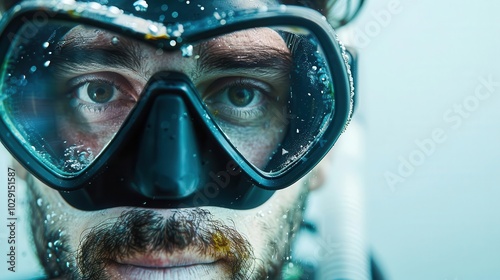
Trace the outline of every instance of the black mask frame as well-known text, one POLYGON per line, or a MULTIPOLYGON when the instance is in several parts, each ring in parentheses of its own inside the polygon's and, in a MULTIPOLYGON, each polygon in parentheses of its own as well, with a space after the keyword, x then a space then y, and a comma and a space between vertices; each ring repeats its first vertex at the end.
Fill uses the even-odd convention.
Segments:
MULTIPOLYGON (((4 16, 0 30, 0 42, 9 42, 19 26, 29 19, 34 21, 44 15, 51 19, 70 21, 102 28, 162 47, 168 51, 178 50, 186 42, 195 42, 251 27, 280 26, 292 25, 305 28, 315 35, 325 52, 326 62, 332 71, 332 79, 335 89, 335 113, 331 115, 330 123, 303 156, 303 160, 299 160, 278 174, 265 174, 252 165, 238 153, 211 119, 202 117, 206 112, 201 100, 196 100, 193 87, 185 77, 176 73, 158 73, 149 83, 135 110, 127 120, 114 139, 94 162, 82 173, 73 177, 66 177, 58 175, 37 160, 14 135, 4 121, 0 121, 0 138, 7 149, 29 172, 49 186, 60 191, 64 198, 75 207, 86 210, 101 209, 116 206, 166 207, 193 207, 209 205, 239 209, 253 208, 265 202, 275 191, 289 186, 297 181, 313 168, 327 153, 347 126, 353 110, 354 87, 346 50, 337 40, 334 31, 320 14, 306 8, 282 6, 256 10, 236 11, 219 13, 219 17, 210 16, 190 23, 184 22, 184 29, 180 37, 175 37, 175 23, 165 24, 155 23, 159 31, 152 35, 150 28, 152 22, 148 19, 141 19, 134 15, 122 13, 110 13, 110 9, 93 3, 80 3, 51 5, 38 1, 25 1, 14 8, 4 16), (201 187, 187 194, 161 195, 141 191, 141 187, 133 186, 122 188, 118 174, 124 170, 109 163, 124 161, 119 155, 127 146, 123 145, 138 135, 142 128, 136 124, 146 121, 146 115, 142 113, 151 109, 158 92, 163 90, 178 91, 175 96, 190 100, 187 110, 197 115, 192 121, 204 129, 202 134, 213 140, 212 159, 223 158, 222 162, 203 170, 202 172, 216 174, 209 179, 218 183, 216 188, 207 192, 208 180, 200 182, 201 187), (137 24, 133 27, 124 28, 124 24, 133 18, 137 24), (223 171, 230 175, 229 180, 218 174, 223 171), (169 43, 173 40, 178 41, 182 42, 173 46, 169 43), (220 14, 231 15, 221 19, 220 14)), ((3 43, 0 47, 0 54, 4 56, 9 44, 3 43)))

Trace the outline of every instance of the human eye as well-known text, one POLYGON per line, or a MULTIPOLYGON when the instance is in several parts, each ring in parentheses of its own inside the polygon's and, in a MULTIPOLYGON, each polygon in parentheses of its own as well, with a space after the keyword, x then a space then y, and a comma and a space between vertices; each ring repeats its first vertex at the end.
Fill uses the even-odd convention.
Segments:
POLYGON ((205 101, 209 109, 215 117, 236 125, 258 125, 265 121, 268 108, 276 102, 274 97, 275 93, 272 87, 267 83, 254 78, 238 77, 227 77, 216 80, 207 90, 205 101))
POLYGON ((83 75, 70 80, 67 95, 69 99, 68 110, 73 120, 78 123, 88 125, 113 121, 122 120, 126 117, 135 103, 133 88, 124 77, 119 74, 109 73, 99 73, 83 75))

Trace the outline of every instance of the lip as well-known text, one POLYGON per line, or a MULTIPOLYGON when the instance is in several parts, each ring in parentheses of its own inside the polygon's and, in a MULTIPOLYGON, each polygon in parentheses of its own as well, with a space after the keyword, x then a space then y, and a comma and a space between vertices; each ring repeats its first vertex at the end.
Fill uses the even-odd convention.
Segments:
POLYGON ((151 268, 167 268, 182 267, 201 264, 210 264, 214 263, 218 261, 218 259, 211 256, 200 255, 199 253, 195 253, 191 250, 187 250, 170 252, 152 252, 136 254, 123 259, 119 257, 115 262, 121 265, 129 265, 138 267, 151 268))
POLYGON ((156 279, 167 279, 171 280, 184 279, 219 279, 225 276, 224 266, 220 262, 216 262, 207 264, 196 264, 184 266, 160 267, 147 267, 121 264, 114 262, 106 267, 106 272, 111 279, 127 279, 131 280, 156 279))
MULTIPOLYGON (((204 279, 208 276, 212 275, 216 276, 219 273, 224 272, 224 267, 222 259, 218 259, 211 256, 200 255, 192 250, 182 250, 184 251, 166 252, 158 252, 138 253, 123 259, 111 260, 108 264, 106 271, 114 279, 189 279, 197 277, 204 279)), ((208 278, 212 280, 217 278, 208 278)))

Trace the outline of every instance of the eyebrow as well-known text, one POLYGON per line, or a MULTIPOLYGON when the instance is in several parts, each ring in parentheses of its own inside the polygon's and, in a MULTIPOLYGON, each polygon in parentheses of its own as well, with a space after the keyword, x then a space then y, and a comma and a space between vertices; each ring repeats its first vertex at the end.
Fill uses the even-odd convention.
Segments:
MULTIPOLYGON (((272 74, 282 76, 288 75, 291 69, 292 63, 292 57, 290 51, 266 46, 260 46, 246 47, 242 49, 235 49, 221 48, 214 44, 208 42, 200 44, 199 49, 200 49, 196 72, 201 73, 216 71, 226 72, 232 70, 258 70, 266 74, 272 74)), ((61 42, 52 60, 61 72, 72 71, 75 69, 84 69, 98 65, 109 67, 124 68, 139 72, 143 63, 140 57, 140 51, 141 45, 137 42, 120 38, 120 44, 114 45, 110 43, 105 45, 99 44, 94 45, 70 38, 61 42)))
POLYGON ((216 70, 241 69, 267 69, 276 71, 280 73, 290 73, 292 62, 292 57, 289 51, 277 48, 273 48, 269 46, 252 46, 239 49, 231 48, 220 48, 215 42, 208 42, 201 45, 199 64, 200 70, 208 72, 216 70))
POLYGON ((138 72, 142 64, 139 54, 139 44, 133 41, 120 39, 120 44, 112 45, 110 41, 109 45, 97 44, 96 45, 84 43, 74 39, 70 39, 61 41, 55 52, 52 61, 61 71, 67 70, 72 70, 75 68, 79 69, 96 65, 103 65, 108 67, 125 68, 130 69, 138 72))

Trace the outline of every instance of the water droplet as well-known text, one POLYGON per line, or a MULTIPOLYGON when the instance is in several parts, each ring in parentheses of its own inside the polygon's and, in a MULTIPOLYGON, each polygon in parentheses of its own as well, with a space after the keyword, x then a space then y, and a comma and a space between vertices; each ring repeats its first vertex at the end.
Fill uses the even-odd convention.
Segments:
POLYGON ((100 10, 102 7, 102 5, 96 2, 91 2, 90 4, 89 2, 89 7, 92 9, 96 10, 100 10))
POLYGON ((181 24, 176 24, 169 26, 167 29, 167 33, 172 36, 175 37, 179 37, 183 34, 184 30, 184 26, 181 24))
POLYGON ((111 14, 116 15, 122 14, 123 12, 122 10, 115 6, 112 6, 108 8, 108 10, 111 14))
POLYGON ((182 56, 185 57, 191 57, 193 54, 193 46, 191 45, 183 45, 181 48, 182 56))
POLYGON ((147 11, 147 10, 149 6, 147 2, 143 0, 139 0, 135 2, 134 1, 133 5, 136 11, 144 12, 147 11))
POLYGON ((64 165, 64 169, 79 171, 85 168, 94 160, 94 156, 93 152, 90 148, 82 149, 85 147, 82 145, 73 145, 64 150, 64 155, 66 159, 64 165))
POLYGON ((154 34, 157 34, 159 30, 158 26, 152 24, 152 25, 149 26, 149 31, 154 34))
POLYGON ((112 38, 111 42, 113 45, 117 45, 119 42, 119 38, 115 36, 115 37, 112 38))

